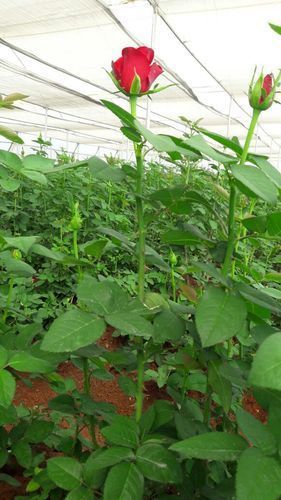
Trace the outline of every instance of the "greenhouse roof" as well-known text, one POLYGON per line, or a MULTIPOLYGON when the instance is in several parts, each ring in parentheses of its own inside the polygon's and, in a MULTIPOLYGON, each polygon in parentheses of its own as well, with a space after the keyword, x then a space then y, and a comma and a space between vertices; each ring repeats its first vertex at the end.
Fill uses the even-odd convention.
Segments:
MULTIPOLYGON (((128 141, 120 133, 118 119, 101 105, 100 99, 106 98, 126 107, 125 96, 118 94, 106 72, 111 66, 111 61, 119 57, 124 46, 153 45, 156 59, 165 69, 159 80, 161 84, 178 84, 154 96, 151 102, 145 96, 140 102, 139 113, 154 132, 180 134, 186 130, 180 115, 192 121, 202 118, 201 125, 213 131, 230 136, 237 135, 240 140, 244 140, 251 113, 246 92, 255 66, 267 73, 278 72, 281 53, 281 39, 269 28, 268 23, 281 24, 281 4, 279 0, 136 0, 1 0, 0 77, 0 93, 4 95, 14 92, 21 92, 30 96, 25 101, 19 102, 14 110, 1 110, 1 123, 16 130, 24 140, 28 149, 40 131, 46 139, 51 139, 55 149, 62 147, 71 152, 75 150, 81 155, 121 151, 124 156, 129 154, 128 141)), ((279 166, 281 146, 280 106, 276 105, 262 114, 254 146, 257 153, 269 155, 275 165, 279 166)), ((3 139, 0 147, 7 147, 3 139)))

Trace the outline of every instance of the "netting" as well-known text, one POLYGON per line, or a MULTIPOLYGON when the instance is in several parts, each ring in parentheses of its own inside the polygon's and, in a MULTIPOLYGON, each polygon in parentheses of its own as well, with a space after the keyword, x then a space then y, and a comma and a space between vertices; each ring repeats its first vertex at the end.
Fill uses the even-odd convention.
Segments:
MULTIPOLYGON (((125 96, 116 95, 114 87, 105 70, 110 68, 111 60, 117 58, 124 46, 142 44, 154 46, 156 58, 165 70, 158 83, 175 83, 176 85, 155 96, 150 104, 143 97, 139 113, 155 133, 182 134, 186 128, 178 116, 182 115, 191 120, 202 118, 201 125, 213 131, 244 139, 251 114, 246 93, 253 69, 256 64, 267 72, 277 72, 281 50, 281 40, 268 28, 268 22, 281 23, 281 5, 279 1, 185 0, 105 0, 76 0, 42 1, 2 0, 0 25, 2 36, 0 43, 0 91, 3 95, 19 91, 29 96, 26 102, 19 103, 14 111, 1 110, 1 122, 20 133, 28 150, 40 131, 46 139, 51 139, 54 149, 65 148, 70 152, 76 150, 80 156, 99 153, 103 154, 119 152, 123 157, 129 154, 128 142, 119 131, 118 120, 100 105, 100 98, 108 98, 126 107, 125 96)), ((262 115, 254 146, 256 152, 269 155, 277 167, 280 160, 280 107, 274 106, 262 115)), ((1 139, 1 147, 8 147, 7 143, 1 139)))

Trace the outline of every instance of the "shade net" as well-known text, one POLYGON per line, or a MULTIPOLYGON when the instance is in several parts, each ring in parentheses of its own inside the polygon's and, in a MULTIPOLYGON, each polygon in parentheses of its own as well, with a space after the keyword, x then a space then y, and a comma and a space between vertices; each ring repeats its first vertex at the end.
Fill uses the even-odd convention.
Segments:
MULTIPOLYGON (((246 0, 160 0, 156 3, 152 0, 51 0, 47 2, 39 0, 0 0, 1 13, 0 24, 0 93, 4 95, 15 92, 21 92, 29 96, 25 102, 19 102, 13 111, 1 110, 1 123, 17 131, 25 141, 24 149, 28 150, 35 145, 32 141, 41 133, 45 139, 51 139, 54 151, 63 148, 81 157, 93 154, 119 154, 124 157, 130 157, 130 145, 120 132, 118 119, 101 105, 100 99, 107 98, 128 109, 127 98, 117 93, 106 71, 111 69, 111 61, 119 57, 123 47, 142 45, 154 46, 156 58, 165 69, 158 82, 164 85, 171 83, 177 84, 154 96, 150 103, 146 98, 141 98, 138 114, 154 133, 170 133, 180 136, 186 129, 180 115, 192 121, 202 118, 201 125, 215 132, 230 136, 236 135, 242 142, 245 138, 251 114, 246 91, 255 65, 267 72, 277 72, 280 66, 281 40, 268 26, 268 22, 281 24, 281 1, 246 0)), ((273 163, 280 168, 280 107, 275 105, 262 115, 252 147, 257 153, 269 155, 273 163)), ((9 144, 2 138, 0 147, 8 148, 9 144)))

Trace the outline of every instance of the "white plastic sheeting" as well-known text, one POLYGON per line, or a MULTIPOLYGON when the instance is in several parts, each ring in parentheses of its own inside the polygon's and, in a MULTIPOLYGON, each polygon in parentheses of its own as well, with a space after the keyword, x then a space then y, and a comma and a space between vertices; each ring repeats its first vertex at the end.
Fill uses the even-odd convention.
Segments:
MULTIPOLYGON (((140 102, 139 115, 147 120, 153 132, 180 135, 185 129, 178 116, 183 115, 192 121, 203 117, 201 124, 213 131, 238 137, 244 140, 251 113, 246 94, 255 64, 266 72, 277 72, 281 64, 281 38, 269 28, 268 22, 281 24, 281 0, 123 0, 8 0, 0 0, 0 93, 7 94, 17 91, 30 95, 27 100, 18 104, 14 112, 1 110, 0 121, 20 133, 28 148, 41 130, 44 138, 51 139, 55 149, 62 147, 71 152, 78 147, 80 156, 98 153, 103 154, 119 151, 124 155, 128 154, 127 141, 119 131, 118 120, 100 105, 99 99, 106 98, 126 107, 124 96, 115 94, 115 89, 105 70, 110 68, 112 59, 117 59, 123 47, 136 44, 154 46, 156 58, 166 70, 158 82, 165 84, 173 82, 178 85, 155 95, 149 108, 145 97, 140 102)), ((269 154, 273 162, 280 167, 281 133, 281 107, 277 104, 263 113, 253 146, 258 153, 269 154)), ((8 147, 1 141, 0 147, 8 147)))

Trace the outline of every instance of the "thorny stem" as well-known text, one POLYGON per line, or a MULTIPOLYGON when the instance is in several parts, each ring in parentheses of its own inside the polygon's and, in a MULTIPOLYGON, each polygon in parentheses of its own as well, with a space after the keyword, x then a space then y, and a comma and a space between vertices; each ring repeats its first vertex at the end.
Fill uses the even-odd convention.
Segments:
POLYGON ((244 347, 240 342, 239 347, 239 356, 241 360, 243 360, 244 354, 244 347))
MULTIPOLYGON (((87 358, 83 358, 82 360, 83 364, 83 368, 84 380, 83 379, 84 393, 89 397, 91 397, 90 388, 90 379, 89 362, 87 358)), ((98 445, 95 434, 95 420, 93 416, 89 416, 89 430, 94 448, 98 447, 98 445)))
POLYGON ((75 431, 75 435, 73 441, 72 451, 72 455, 74 455, 75 451, 76 444, 78 439, 79 431, 79 426, 77 422, 76 424, 75 431))
MULTIPOLYGON (((78 232, 77 230, 73 230, 73 251, 75 258, 76 259, 78 260, 79 259, 78 242, 78 232)), ((81 278, 81 268, 82 267, 78 266, 78 278, 81 278)))
POLYGON ((174 265, 171 265, 171 278, 172 292, 173 300, 175 303, 177 299, 176 298, 176 291, 175 276, 174 265))
MULTIPOLYGON (((227 275, 231 266, 235 245, 235 213, 237 198, 237 191, 236 187, 232 181, 230 181, 230 193, 229 206, 228 229, 228 241, 226 253, 224 262, 222 270, 224 275, 227 275)), ((260 114, 259 110, 254 109, 252 119, 248 131, 243 150, 239 164, 241 166, 245 163, 250 145, 254 132, 260 114)))
MULTIPOLYGON (((144 218, 143 195, 143 177, 144 173, 143 156, 143 148, 141 144, 134 143, 134 149, 135 153, 137 170, 136 193, 136 203, 138 227, 138 297, 142 303, 144 300, 145 272, 145 227, 144 218)), ((136 405, 136 412, 135 417, 137 422, 141 419, 143 407, 144 374, 145 360, 143 349, 143 339, 139 339, 136 341, 137 347, 137 382, 136 405)), ((137 108, 137 96, 132 95, 130 98, 131 114, 136 118, 137 108)))
MULTIPOLYGON (((82 358, 84 379, 83 382, 84 392, 90 399, 91 395, 90 378, 89 361, 87 358, 82 358)), ((89 421, 89 429, 94 449, 98 446, 96 439, 95 432, 95 419, 92 415, 88 417, 89 421)), ((77 241, 78 231, 74 229, 73 234, 73 249, 76 260, 77 259, 79 258, 78 247, 77 241)))
POLYGON ((111 206, 112 192, 112 185, 110 181, 108 184, 108 205, 107 210, 108 208, 108 214, 109 214, 111 206))
POLYGON ((209 423, 209 422, 211 414, 211 409, 212 395, 212 391, 210 387, 208 387, 205 403, 205 405, 203 415, 203 421, 207 426, 209 423))
POLYGON ((6 320, 10 310, 10 306, 11 304, 13 291, 14 279, 13 277, 10 277, 9 284, 9 289, 6 304, 4 312, 2 318, 3 323, 6 323, 6 320))
MULTIPOLYGON (((234 274, 234 265, 232 263, 233 255, 236 243, 235 230, 235 214, 237 199, 237 189, 233 182, 234 181, 230 181, 230 192, 229 205, 228 228, 228 240, 225 258, 223 264, 222 271, 225 276, 228 274, 231 267, 232 266, 232 274, 234 274)), ((248 131, 243 150, 239 164, 241 166, 243 166, 246 160, 250 145, 254 132, 260 114, 259 110, 254 109, 251 122, 248 131)), ((228 359, 230 359, 232 354, 232 339, 228 339, 228 359)))
POLYGON ((78 248, 78 244, 77 240, 78 234, 77 230, 73 230, 73 250, 75 258, 78 259, 79 257, 78 248))
POLYGON ((254 109, 253 112, 252 119, 249 127, 244 146, 243 150, 239 164, 242 165, 245 163, 247 156, 249 148, 254 132, 259 116, 261 111, 259 110, 254 109))
POLYGON ((184 375, 182 386, 181 395, 181 400, 180 405, 182 406, 183 403, 185 398, 188 382, 189 371, 187 370, 185 370, 184 375))
MULTIPOLYGON (((141 144, 134 143, 134 149, 135 153, 137 170, 136 193, 136 203, 138 226, 138 297, 142 303, 144 299, 145 269, 145 227, 144 218, 143 195, 143 177, 144 173, 143 156, 143 148, 141 144)), ((137 96, 133 95, 130 97, 131 113, 135 118, 136 116, 137 96)))
POLYGON ((231 359, 232 357, 232 349, 233 345, 232 342, 232 338, 230 338, 229 340, 228 338, 227 347, 227 359, 231 359))
POLYGON ((231 265, 235 244, 235 211, 237 195, 237 189, 231 181, 230 190, 229 206, 228 227, 228 240, 225 258, 224 263, 222 269, 223 274, 227 275, 229 271, 231 265))

